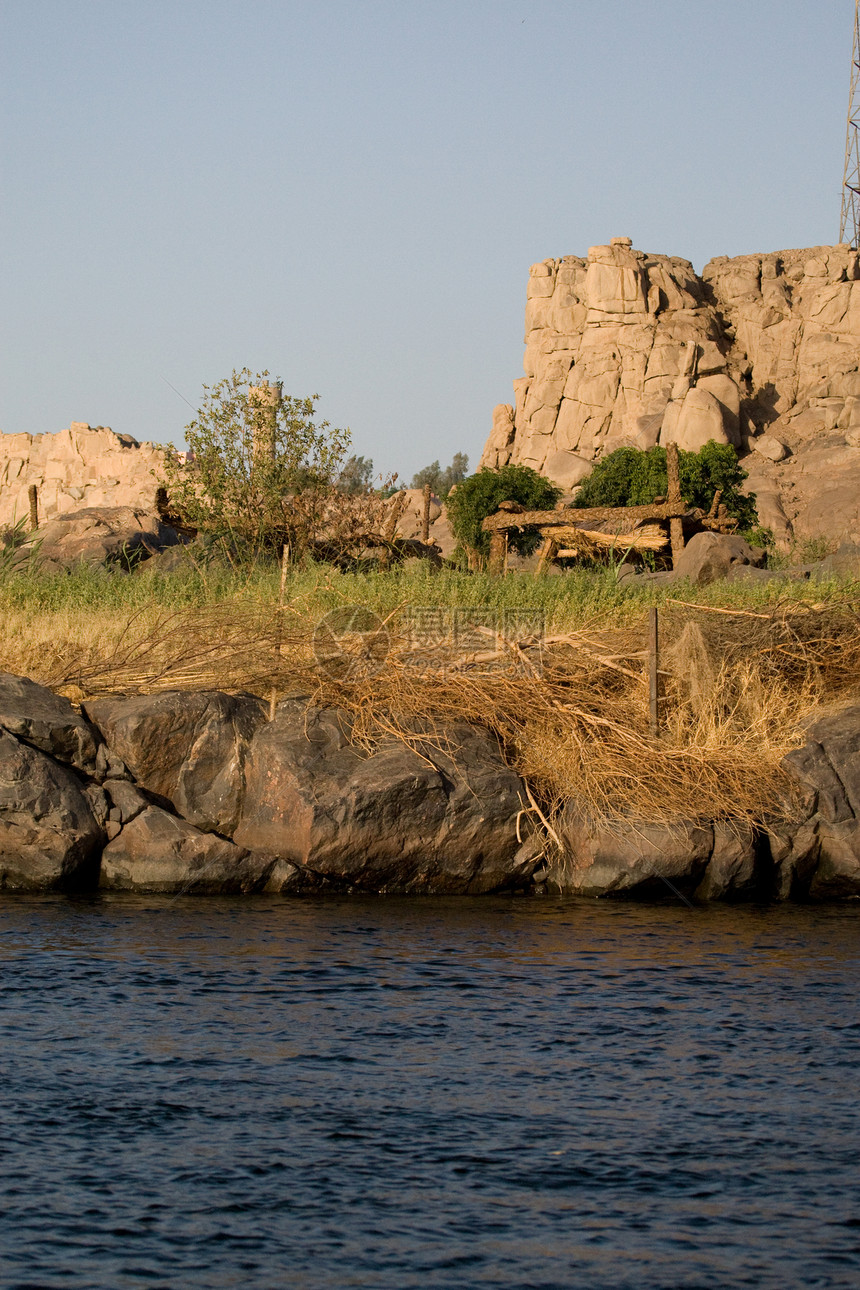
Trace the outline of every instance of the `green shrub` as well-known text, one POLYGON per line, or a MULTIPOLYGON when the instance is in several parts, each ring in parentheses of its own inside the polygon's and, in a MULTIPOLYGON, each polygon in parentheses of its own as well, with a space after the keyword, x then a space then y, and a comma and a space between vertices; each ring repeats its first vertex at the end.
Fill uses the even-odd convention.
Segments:
MULTIPOLYGON (((650 503, 667 492, 666 449, 660 446, 644 451, 630 447, 623 447, 610 454, 596 465, 590 475, 583 481, 574 503, 575 508, 640 505, 650 503)), ((722 491, 722 501, 731 517, 737 520, 740 530, 753 530, 758 523, 754 494, 744 494, 741 487, 748 474, 739 464, 736 451, 732 446, 710 441, 698 453, 679 451, 679 467, 681 492, 686 504, 708 511, 717 489, 722 491)))
POLYGON ((184 432, 194 460, 182 466, 173 452, 165 456, 163 481, 172 505, 198 530, 254 544, 265 544, 275 532, 281 541, 286 535, 294 552, 302 552, 325 520, 350 441, 349 430, 333 429, 326 421, 315 421, 316 395, 302 399, 283 393, 280 381, 269 382, 267 370, 255 375, 243 368, 211 387, 205 386, 202 407, 184 432))
MULTIPOLYGON (((448 516, 454 535, 462 545, 486 556, 489 551, 489 536, 481 527, 482 521, 496 511, 500 502, 508 500, 517 502, 530 510, 551 509, 562 495, 561 490, 531 468, 520 465, 508 465, 496 470, 485 468, 459 483, 447 501, 448 516)), ((537 546, 538 536, 532 529, 511 529, 509 533, 510 544, 521 554, 530 554, 537 546)))

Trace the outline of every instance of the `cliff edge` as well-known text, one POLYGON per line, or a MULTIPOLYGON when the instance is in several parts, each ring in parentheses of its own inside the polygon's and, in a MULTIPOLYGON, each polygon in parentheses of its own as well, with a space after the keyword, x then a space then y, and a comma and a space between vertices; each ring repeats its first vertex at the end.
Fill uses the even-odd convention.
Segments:
POLYGON ((762 523, 772 528, 778 541, 822 535, 834 540, 860 541, 860 255, 845 244, 710 260, 699 276, 687 260, 635 250, 629 237, 591 248, 586 258, 548 259, 531 267, 527 294, 524 376, 514 382, 515 405, 498 405, 480 464, 494 468, 510 462, 530 465, 569 490, 577 486, 598 459, 626 443, 643 449, 673 441, 693 451, 711 439, 736 446, 750 475, 749 488, 757 493, 762 523))

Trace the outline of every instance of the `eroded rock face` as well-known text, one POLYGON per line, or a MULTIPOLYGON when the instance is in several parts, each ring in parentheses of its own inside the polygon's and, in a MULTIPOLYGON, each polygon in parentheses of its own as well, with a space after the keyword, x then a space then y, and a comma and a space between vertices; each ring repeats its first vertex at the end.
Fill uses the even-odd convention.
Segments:
POLYGON ((59 760, 91 774, 97 774, 97 746, 93 730, 85 719, 74 710, 69 700, 30 680, 7 673, 0 673, 0 727, 27 743, 59 760))
POLYGON ((521 805, 521 781, 504 763, 492 737, 463 723, 444 731, 450 754, 427 740, 420 754, 395 741, 367 756, 349 742, 349 725, 343 713, 310 708, 300 700, 282 702, 273 721, 257 730, 246 766, 247 786, 241 821, 233 836, 238 845, 251 851, 267 853, 340 884, 374 891, 485 892, 513 884, 523 875, 515 819, 521 805))
POLYGON ((130 820, 102 854, 99 881, 100 888, 107 890, 180 894, 239 894, 262 889, 274 862, 268 857, 251 857, 228 840, 199 830, 187 822, 155 806, 149 806, 130 820))
POLYGON ((69 428, 55 434, 0 434, 0 526, 29 516, 29 486, 37 486, 40 521, 80 508, 129 507, 146 512, 154 512, 157 480, 163 469, 163 450, 152 443, 140 443, 129 435, 116 434, 108 427, 90 427, 87 423, 73 422, 69 428))
POLYGON ((828 899, 860 896, 860 705, 851 705, 828 714, 809 726, 806 745, 786 756, 786 767, 795 784, 797 804, 802 818, 798 825, 774 829, 772 848, 780 895, 828 899))
POLYGON ((605 245, 591 248, 586 259, 569 256, 532 265, 526 311, 525 376, 514 383, 516 406, 498 406, 481 464, 496 468, 511 461, 531 465, 568 489, 576 486, 579 459, 590 463, 625 444, 645 448, 674 441, 692 451, 711 439, 737 446, 751 475, 748 487, 762 498, 761 518, 784 544, 793 536, 823 534, 851 542, 860 539, 860 258, 845 245, 712 260, 698 276, 686 260, 636 251, 625 237, 605 245))
POLYGON ((809 727, 805 744, 787 756, 785 796, 759 828, 731 821, 652 824, 623 817, 599 827, 571 803, 558 824, 560 852, 525 824, 518 842, 517 823, 527 793, 487 732, 461 722, 416 735, 416 748, 391 739, 368 753, 352 743, 348 714, 294 699, 284 701, 270 724, 259 701, 248 696, 176 694, 95 702, 88 706, 99 725, 89 724, 60 699, 25 679, 0 677, 0 890, 24 891, 104 889, 149 892, 301 892, 327 889, 467 894, 534 887, 584 896, 673 894, 703 900, 749 898, 843 899, 860 897, 860 703, 825 713, 809 727))
POLYGON ((249 695, 232 696, 219 692, 197 693, 167 692, 159 695, 97 699, 86 704, 84 711, 110 749, 128 768, 139 787, 159 799, 164 799, 177 813, 197 828, 231 836, 238 823, 245 787, 245 757, 254 734, 266 720, 266 709, 262 701, 249 695))
POLYGON ((81 783, 72 771, 37 749, 21 743, 5 731, 0 731, 0 889, 19 892, 94 887, 98 872, 99 856, 104 837, 81 783))
POLYGON ((667 879, 690 894, 703 882, 714 847, 714 829, 683 821, 670 825, 620 819, 612 826, 595 826, 572 805, 564 812, 559 831, 565 850, 548 863, 547 887, 564 893, 598 897, 637 890, 642 894, 658 890, 662 880, 667 879))

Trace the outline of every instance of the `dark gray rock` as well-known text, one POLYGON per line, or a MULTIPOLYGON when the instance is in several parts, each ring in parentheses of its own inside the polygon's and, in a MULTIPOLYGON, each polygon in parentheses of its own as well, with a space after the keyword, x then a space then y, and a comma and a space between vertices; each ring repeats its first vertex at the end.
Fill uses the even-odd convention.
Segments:
POLYGON ((69 569, 81 564, 104 565, 128 569, 134 567, 139 561, 181 541, 175 529, 162 522, 157 514, 138 507, 118 506, 84 508, 54 517, 41 526, 33 540, 40 562, 48 568, 69 569))
POLYGON ((88 719, 96 726, 112 754, 128 768, 139 787, 161 799, 197 828, 230 836, 237 825, 244 791, 244 763, 248 747, 256 730, 266 721, 266 706, 254 696, 232 696, 219 692, 197 693, 169 692, 157 695, 96 699, 83 706, 88 719))
POLYGON ((776 900, 806 899, 819 861, 818 819, 812 819, 797 825, 784 822, 769 826, 767 836, 772 864, 771 893, 776 900))
POLYGON ((96 739, 90 726, 74 709, 69 700, 27 678, 19 677, 5 672, 0 674, 0 726, 11 734, 57 759, 90 773, 95 773, 97 754, 96 739))
POLYGON ((98 853, 105 838, 76 774, 38 750, 18 741, 5 731, 0 731, 0 889, 22 891, 81 888, 95 885, 98 865, 98 853))
POLYGON ((806 745, 787 754, 782 762, 795 784, 799 815, 806 819, 817 813, 825 820, 833 823, 853 819, 853 813, 842 783, 831 764, 823 747, 816 740, 810 740, 806 745))
POLYGON ((685 891, 694 892, 703 881, 714 846, 714 830, 691 822, 653 823, 620 818, 609 825, 595 825, 572 804, 562 812, 557 829, 565 850, 549 859, 547 884, 550 889, 563 893, 599 896, 637 891, 641 895, 657 894, 662 888, 662 879, 667 879, 685 891))
POLYGON ((809 885, 809 895, 812 899, 828 900, 860 897, 860 821, 854 819, 838 823, 822 822, 818 830, 818 863, 809 885))
POLYGON ((695 890, 695 897, 700 900, 737 899, 752 896, 758 891, 760 883, 756 860, 756 836, 751 826, 738 822, 718 821, 713 824, 713 848, 702 878, 695 890))
POLYGON ((122 827, 126 825, 150 805, 149 801, 133 784, 123 779, 106 779, 103 784, 103 790, 109 802, 111 818, 115 818, 122 827))
POLYGON ((159 893, 238 894, 259 890, 264 887, 273 866, 273 859, 262 856, 251 856, 227 840, 205 833, 158 807, 149 806, 131 820, 102 853, 99 887, 106 890, 159 893))
POLYGON ((687 579, 699 587, 726 577, 739 566, 762 566, 765 559, 765 552, 751 546, 740 537, 706 531, 695 534, 690 539, 674 564, 674 575, 676 579, 687 579))
POLYGON ((854 704, 826 713, 807 728, 807 744, 787 755, 783 764, 795 786, 795 824, 772 830, 771 851, 774 862, 778 894, 817 899, 839 899, 860 894, 860 713, 860 705, 854 704))
MULTIPOLYGON (((860 816, 860 705, 852 705, 822 717, 809 726, 806 733, 809 740, 819 744, 833 771, 849 809, 849 813, 855 817, 860 816)), ((846 817, 834 815, 834 822, 846 817)))
POLYGON ((419 752, 394 739, 367 756, 349 742, 349 725, 342 712, 309 708, 300 699, 280 704, 273 723, 261 726, 252 743, 246 766, 247 786, 241 821, 233 837, 239 846, 274 856, 331 883, 373 891, 480 893, 526 882, 537 861, 533 849, 522 853, 516 836, 516 819, 521 807, 522 782, 506 765, 492 736, 462 722, 445 728, 443 741, 425 740, 419 752))

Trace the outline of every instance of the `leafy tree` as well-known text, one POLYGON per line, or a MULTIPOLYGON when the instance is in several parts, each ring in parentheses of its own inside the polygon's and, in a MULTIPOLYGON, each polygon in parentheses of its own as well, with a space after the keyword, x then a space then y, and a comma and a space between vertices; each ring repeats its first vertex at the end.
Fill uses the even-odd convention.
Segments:
POLYGON ((355 495, 369 492, 372 487, 373 473, 373 460, 362 456, 351 455, 345 461, 338 477, 337 486, 340 492, 349 495, 355 495))
MULTIPOLYGON (((621 447, 596 464, 590 475, 583 481, 573 503, 574 508, 651 504, 657 496, 665 496, 668 485, 665 447, 657 447, 644 451, 630 447, 621 447)), ((708 510, 716 491, 720 490, 729 515, 737 520, 742 530, 752 530, 758 523, 754 494, 746 494, 741 490, 748 473, 739 465, 736 451, 732 446, 710 441, 698 452, 679 451, 679 472, 682 497, 688 505, 708 510)))
MULTIPOLYGON (((486 557, 489 551, 489 536, 481 527, 483 519, 496 511, 500 502, 508 500, 517 502, 530 510, 551 509, 562 495, 561 490, 531 468, 520 465, 507 465, 497 470, 483 468, 460 483, 447 500, 448 517, 454 534, 460 543, 486 557)), ((530 554, 535 548, 539 539, 532 529, 509 529, 509 542, 522 554, 530 554)))
POLYGON ((419 471, 413 476, 411 487, 421 489, 429 484, 432 492, 443 499, 447 497, 453 487, 459 484, 466 478, 468 470, 468 456, 463 453, 455 453, 451 463, 448 467, 442 469, 438 460, 419 471))
POLYGON ((288 540, 296 551, 303 549, 324 518, 350 439, 349 430, 332 429, 327 421, 315 421, 316 395, 301 399, 282 393, 281 382, 270 382, 267 370, 255 375, 245 368, 212 386, 204 386, 204 401, 194 420, 186 427, 186 437, 194 459, 185 466, 171 453, 165 459, 165 482, 172 504, 188 522, 204 532, 231 535, 256 542, 288 540))

